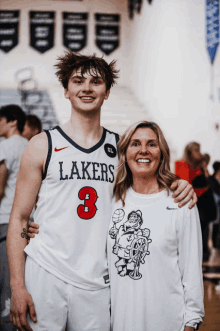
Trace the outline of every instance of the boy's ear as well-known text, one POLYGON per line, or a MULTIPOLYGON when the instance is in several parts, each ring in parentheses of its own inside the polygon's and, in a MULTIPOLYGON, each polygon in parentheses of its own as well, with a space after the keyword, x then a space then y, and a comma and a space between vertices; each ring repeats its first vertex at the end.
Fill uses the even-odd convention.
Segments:
POLYGON ((67 99, 69 99, 69 94, 68 89, 64 89, 64 97, 67 99))
POLYGON ((107 100, 109 96, 110 92, 110 89, 106 91, 105 100, 107 100))
POLYGON ((9 121, 11 127, 17 127, 17 120, 11 120, 13 121, 9 121))

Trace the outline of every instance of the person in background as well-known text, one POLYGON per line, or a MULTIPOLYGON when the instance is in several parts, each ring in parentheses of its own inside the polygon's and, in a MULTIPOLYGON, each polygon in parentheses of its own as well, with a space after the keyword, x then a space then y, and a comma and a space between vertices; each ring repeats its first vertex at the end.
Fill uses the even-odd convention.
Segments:
MULTIPOLYGON (((210 177, 209 178, 209 182, 210 186, 213 191, 215 202, 216 202, 217 214, 216 220, 213 223, 213 230, 212 235, 213 247, 217 249, 220 249, 220 162, 216 160, 213 164, 214 174, 210 177)), ((220 282, 219 280, 216 286, 216 289, 219 293, 220 289, 220 282)))
POLYGON ((38 134, 42 131, 42 127, 41 120, 35 115, 26 115, 26 120, 23 132, 22 131, 22 136, 29 140, 33 137, 38 134))
POLYGON ((209 232, 210 222, 215 221, 217 216, 217 210, 215 201, 213 191, 210 184, 210 175, 208 169, 208 165, 210 161, 210 156, 207 154, 203 154, 199 167, 201 174, 193 178, 192 183, 193 186, 198 195, 198 200, 197 205, 199 212, 201 224, 202 231, 203 245, 203 261, 206 262, 209 260, 210 252, 208 245, 209 232))
POLYGON ((20 163, 21 156, 28 141, 21 136, 25 123, 25 114, 19 106, 15 105, 8 105, 0 108, 0 137, 6 138, 0 142, 0 326, 0 330, 6 331, 16 330, 10 322, 9 318, 10 310, 10 302, 11 298, 10 289, 9 274, 6 251, 6 237, 11 209, 12 207, 15 191, 16 181, 20 163))
POLYGON ((212 190, 216 206, 217 213, 216 218, 213 222, 212 240, 214 249, 215 248, 220 248, 220 237, 219 239, 220 232, 219 234, 220 226, 220 162, 218 161, 217 161, 213 163, 213 167, 214 171, 213 175, 208 178, 208 182, 211 189, 212 190))
POLYGON ((175 166, 176 170, 175 172, 181 179, 185 179, 186 180, 190 183, 192 182, 193 178, 201 174, 201 171, 199 167, 201 163, 202 159, 202 155, 200 149, 200 144, 196 142, 191 142, 185 146, 183 157, 182 160, 176 161, 175 166))
POLYGON ((111 308, 111 328, 115 331, 147 330, 152 331, 196 331, 204 316, 202 268, 202 241, 199 217, 196 206, 189 210, 187 205, 180 209, 171 197, 170 184, 178 178, 170 171, 170 157, 169 148, 162 132, 158 125, 152 122, 143 121, 131 125, 121 138, 118 145, 119 155, 119 163, 114 186, 114 196, 108 238, 108 264, 110 272, 111 308))

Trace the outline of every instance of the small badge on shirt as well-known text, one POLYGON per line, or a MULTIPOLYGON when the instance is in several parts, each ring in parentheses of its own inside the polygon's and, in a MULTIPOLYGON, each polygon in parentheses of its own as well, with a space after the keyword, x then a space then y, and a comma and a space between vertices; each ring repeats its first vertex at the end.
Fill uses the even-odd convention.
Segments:
POLYGON ((110 283, 109 274, 104 276, 103 277, 105 284, 109 284, 110 283))
POLYGON ((116 149, 113 145, 109 144, 105 144, 104 147, 104 149, 107 155, 112 158, 116 157, 117 151, 116 153, 116 149))

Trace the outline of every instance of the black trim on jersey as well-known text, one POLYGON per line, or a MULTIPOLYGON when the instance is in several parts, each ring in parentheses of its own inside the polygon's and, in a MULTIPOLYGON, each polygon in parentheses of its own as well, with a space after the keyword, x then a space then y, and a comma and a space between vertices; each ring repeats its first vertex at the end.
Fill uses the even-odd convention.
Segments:
POLYGON ((119 141, 120 137, 119 138, 119 134, 116 133, 108 130, 107 128, 106 131, 108 131, 110 133, 115 135, 116 143, 116 149, 118 154, 118 145, 117 145, 119 141))
POLYGON ((45 166, 45 170, 42 177, 42 179, 43 181, 46 177, 49 164, 52 154, 52 141, 51 136, 49 130, 44 130, 47 135, 48 141, 48 152, 46 161, 45 166))
POLYGON ((97 149, 104 143, 106 136, 106 131, 108 131, 104 128, 103 127, 103 132, 102 136, 100 140, 97 144, 92 147, 88 149, 86 149, 80 146, 73 141, 59 126, 57 126, 53 129, 57 129, 62 136, 70 143, 76 148, 83 152, 88 154, 91 153, 97 149))
POLYGON ((120 137, 119 139, 119 134, 115 134, 116 138, 116 146, 118 144, 120 137))

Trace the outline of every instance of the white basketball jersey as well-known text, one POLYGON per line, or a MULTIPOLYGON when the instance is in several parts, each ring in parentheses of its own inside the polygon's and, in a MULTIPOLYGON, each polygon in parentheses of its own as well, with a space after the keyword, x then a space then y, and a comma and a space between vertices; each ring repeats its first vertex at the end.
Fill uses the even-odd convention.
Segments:
POLYGON ((46 270, 68 283, 81 288, 92 290, 103 288, 109 285, 106 251, 106 241, 111 209, 112 185, 114 178, 114 171, 118 162, 117 147, 119 136, 105 129, 101 139, 96 145, 89 149, 85 149, 76 144, 60 127, 56 127, 47 132, 49 146, 44 175, 38 198, 36 210, 34 216, 34 221, 40 225, 39 235, 35 236, 25 248, 25 252, 46 270))

